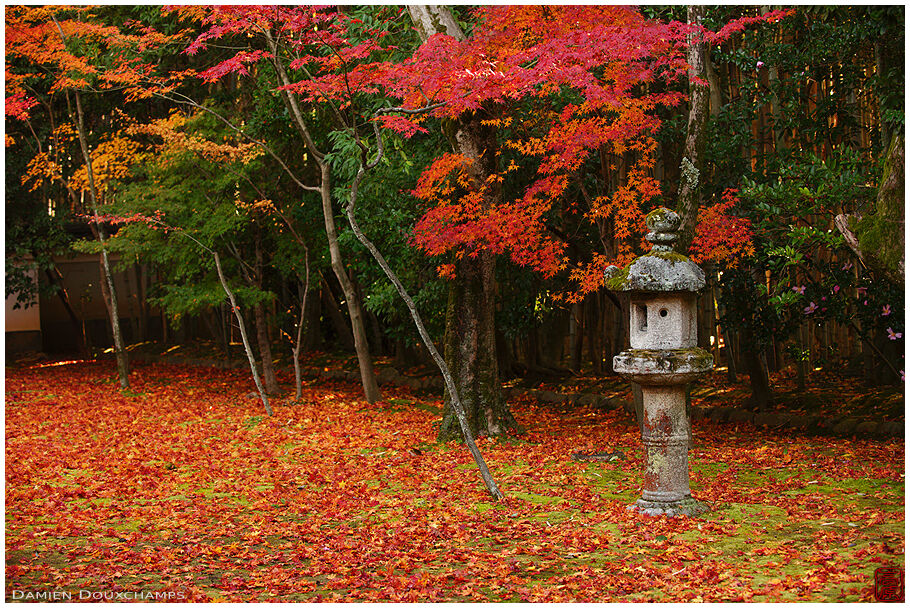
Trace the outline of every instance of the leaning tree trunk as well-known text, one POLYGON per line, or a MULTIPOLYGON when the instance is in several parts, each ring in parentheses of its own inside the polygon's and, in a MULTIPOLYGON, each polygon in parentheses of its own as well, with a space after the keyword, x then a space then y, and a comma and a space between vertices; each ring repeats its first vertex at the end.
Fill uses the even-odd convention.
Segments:
MULTIPOLYGON (((370 404, 382 399, 375 374, 367 340, 360 301, 346 272, 338 242, 331 196, 332 183, 330 165, 324 154, 317 147, 308 126, 307 121, 294 93, 282 89, 281 96, 306 147, 320 168, 320 180, 318 189, 320 194, 324 221, 329 248, 332 269, 343 290, 349 315, 365 399, 370 404)), ((280 56, 278 44, 270 32, 266 32, 266 37, 273 56, 273 63, 279 79, 284 86, 289 86, 291 81, 280 56)))
POLYGON ((427 331, 412 299, 397 276, 379 251, 360 229, 356 221, 354 213, 360 182, 369 168, 375 167, 383 156, 382 137, 378 127, 374 122, 378 149, 378 154, 372 165, 368 165, 364 156, 362 156, 359 170, 352 183, 346 213, 352 229, 357 239, 366 247, 395 287, 409 311, 424 345, 441 372, 447 392, 450 396, 451 405, 465 442, 480 472, 486 488, 493 499, 502 500, 503 496, 491 474, 487 465, 476 444, 452 375, 446 363, 440 355, 427 331))
POLYGON ((233 292, 230 288, 222 269, 220 261, 220 257, 217 252, 212 251, 216 267, 218 277, 224 291, 227 296, 230 303, 231 309, 237 320, 245 352, 247 356, 254 382, 268 416, 272 416, 273 412, 266 391, 263 386, 259 376, 254 354, 250 345, 244 321, 239 307, 237 303, 233 292))
POLYGON ((305 252, 305 278, 300 281, 301 292, 300 307, 300 311, 296 329, 296 337, 292 352, 295 377, 295 397, 298 402, 302 399, 302 372, 300 362, 300 355, 302 350, 304 329, 306 322, 307 301, 310 285, 310 274, 308 248, 305 252))

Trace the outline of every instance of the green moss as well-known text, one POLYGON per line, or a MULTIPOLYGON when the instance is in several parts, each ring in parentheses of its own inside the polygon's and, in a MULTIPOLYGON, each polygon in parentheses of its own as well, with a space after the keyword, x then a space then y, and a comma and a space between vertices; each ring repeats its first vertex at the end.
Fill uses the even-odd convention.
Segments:
POLYGON ((546 504, 564 502, 565 499, 551 496, 547 496, 524 492, 512 492, 510 496, 517 499, 526 501, 535 504, 546 504))
POLYGON ((658 222, 664 224, 668 223, 670 221, 672 210, 663 207, 659 207, 648 213, 645 219, 645 223, 649 228, 658 222))
POLYGON ((625 288, 625 284, 628 278, 631 264, 615 272, 615 274, 606 280, 606 286, 608 290, 615 291, 623 291, 625 288))

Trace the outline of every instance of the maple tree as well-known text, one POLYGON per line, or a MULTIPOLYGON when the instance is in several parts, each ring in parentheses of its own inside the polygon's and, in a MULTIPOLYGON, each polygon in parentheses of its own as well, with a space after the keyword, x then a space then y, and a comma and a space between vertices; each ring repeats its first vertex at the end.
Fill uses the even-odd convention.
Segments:
POLYGON ((112 247, 126 256, 152 261, 166 267, 167 279, 159 284, 156 301, 174 316, 197 313, 228 298, 230 314, 236 319, 252 374, 265 409, 271 416, 268 394, 278 392, 263 307, 275 295, 264 288, 262 280, 262 246, 259 226, 274 207, 252 180, 256 173, 256 160, 265 153, 257 144, 229 140, 226 133, 222 142, 213 141, 220 131, 208 114, 200 112, 189 118, 176 112, 167 118, 131 128, 132 136, 150 138, 148 159, 137 171, 138 175, 122 189, 116 203, 110 207, 113 220, 126 224, 112 241, 112 247), (253 310, 262 369, 262 384, 250 343, 240 303, 253 310), (251 265, 240 251, 251 248, 255 251, 255 262, 251 265), (206 263, 198 260, 200 249, 212 256, 206 263), (222 253, 229 258, 228 277, 221 259, 222 253), (252 246, 244 242, 252 232, 252 246), (236 285, 238 275, 243 284, 236 285))
MULTIPOLYGON (((65 98, 69 124, 58 127, 53 134, 56 139, 61 128, 76 136, 83 161, 83 175, 63 176, 60 163, 51 161, 38 141, 38 155, 30 165, 27 177, 41 176, 63 183, 75 203, 79 192, 87 194, 91 213, 97 218, 99 214, 101 187, 96 181, 95 169, 104 166, 104 173, 97 178, 106 183, 124 163, 111 159, 118 155, 116 141, 108 140, 99 151, 102 157, 95 160, 89 143, 82 93, 91 89, 116 90, 129 100, 147 97, 149 93, 142 81, 151 68, 141 55, 172 41, 174 37, 161 35, 150 28, 142 28, 140 33, 128 34, 116 26, 103 25, 89 16, 90 8, 48 7, 12 7, 5 14, 7 116, 27 121, 29 112, 39 105, 39 97, 60 95, 65 98)), ((120 384, 124 389, 129 387, 129 367, 120 326, 120 315, 108 252, 105 246, 108 231, 99 221, 90 224, 100 246, 100 262, 102 270, 102 291, 112 328, 120 384)), ((52 104, 47 100, 44 105, 50 110, 52 104)))
MULTIPOLYGON (((370 401, 377 400, 380 395, 374 374, 363 322, 363 316, 360 300, 346 271, 338 243, 332 203, 332 166, 327 155, 330 149, 315 138, 318 121, 312 120, 301 104, 309 99, 301 97, 301 89, 306 88, 307 69, 313 66, 333 70, 340 67, 343 74, 348 70, 347 61, 356 62, 377 48, 374 38, 380 33, 359 41, 346 36, 350 20, 341 12, 286 7, 237 6, 231 7, 184 8, 179 10, 181 17, 199 19, 205 30, 185 49, 187 53, 194 54, 216 41, 225 37, 241 41, 246 47, 198 74, 201 79, 211 82, 229 75, 248 75, 252 66, 258 63, 269 63, 275 76, 274 86, 284 102, 293 124, 307 150, 308 158, 318 167, 316 185, 310 185, 295 175, 285 163, 279 159, 282 167, 304 191, 317 193, 320 201, 334 273, 344 292, 350 320, 365 393, 370 401), (299 82, 291 81, 299 73, 305 78, 299 82)), ((348 122, 338 107, 329 106, 328 111, 345 126, 348 122)))
MULTIPOLYGON (((603 269, 610 263, 626 264, 640 250, 644 208, 661 190, 652 175, 656 109, 676 105, 683 99, 681 93, 653 86, 655 81, 674 81, 684 72, 683 35, 694 30, 716 42, 749 21, 735 23, 720 33, 706 32, 703 27, 647 20, 635 10, 622 7, 488 7, 475 12, 477 23, 471 36, 464 37, 457 25, 433 26, 446 21, 443 9, 430 18, 415 17, 426 41, 411 59, 384 72, 373 65, 363 69, 364 78, 378 72, 384 76, 388 94, 402 98, 406 109, 438 105, 431 115, 457 124, 451 138, 455 152, 439 156, 422 175, 413 193, 431 206, 415 227, 415 243, 430 255, 452 257, 438 269, 452 280, 452 306, 448 315, 460 324, 447 333, 447 358, 465 362, 464 372, 455 364, 456 375, 464 378, 464 389, 476 397, 474 424, 481 433, 498 434, 513 426, 497 404, 494 326, 492 322, 493 257, 507 252, 514 263, 533 268, 550 278, 567 267, 565 231, 555 229, 560 215, 579 216, 599 227, 604 251, 574 262, 569 274, 578 291, 567 296, 571 302, 601 288, 603 269), (594 154, 611 153, 634 157, 625 179, 596 197, 589 196, 584 183, 585 161, 594 154), (588 205, 584 213, 573 200, 582 196, 588 205), (485 395, 478 392, 477 384, 487 387, 485 395)), ((384 124, 408 136, 425 129, 423 118, 387 117, 384 124)), ((439 436, 446 437, 452 418, 445 419, 439 436)), ((757 20, 775 20, 783 13, 771 13, 757 20)))

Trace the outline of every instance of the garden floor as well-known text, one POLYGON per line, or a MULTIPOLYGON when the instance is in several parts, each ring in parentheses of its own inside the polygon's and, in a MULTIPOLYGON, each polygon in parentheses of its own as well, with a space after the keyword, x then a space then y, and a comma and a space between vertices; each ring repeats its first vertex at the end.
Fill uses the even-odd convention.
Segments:
POLYGON ((651 518, 626 509, 640 494, 643 453, 634 420, 623 410, 605 411, 589 405, 546 404, 516 393, 509 405, 526 433, 506 440, 481 439, 478 444, 507 499, 492 502, 465 447, 434 442, 442 402, 424 393, 384 385, 384 401, 367 405, 354 383, 307 380, 302 401, 294 401, 290 375, 281 372, 285 394, 274 398, 275 416, 265 416, 247 371, 134 362, 130 390, 119 390, 112 362, 44 361, 6 367, 6 599, 282 601, 872 601, 876 568, 904 568, 904 440, 826 438, 705 421, 695 422, 690 460, 693 495, 711 505, 711 512, 696 518, 651 518), (625 458, 611 462, 576 462, 572 453, 619 450, 625 458))

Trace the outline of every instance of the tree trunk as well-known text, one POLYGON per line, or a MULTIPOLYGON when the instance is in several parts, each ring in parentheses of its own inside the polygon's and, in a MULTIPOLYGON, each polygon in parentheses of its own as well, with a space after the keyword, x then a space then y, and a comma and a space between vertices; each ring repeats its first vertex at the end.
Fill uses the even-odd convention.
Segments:
POLYGON ((354 350, 353 339, 350 332, 350 328, 343 317, 339 303, 336 298, 333 290, 326 279, 323 277, 323 287, 322 291, 323 301, 327 314, 331 321, 336 333, 336 342, 343 350, 350 351, 354 350))
POLYGON ((74 91, 74 95, 77 112, 77 132, 85 164, 90 197, 92 204, 92 212, 96 220, 93 225, 93 229, 102 247, 100 259, 102 277, 102 291, 111 324, 119 381, 121 389, 129 389, 129 365, 126 351, 121 331, 117 295, 107 249, 105 229, 98 219, 99 215, 97 192, 94 178, 91 155, 85 135, 84 117, 81 102, 81 97, 78 91, 74 91))
POLYGON ((260 380, 255 358, 251 347, 248 338, 243 317, 234 295, 227 282, 222 269, 218 253, 213 251, 214 259, 218 276, 222 286, 229 300, 232 311, 236 318, 241 335, 242 340, 251 370, 255 385, 259 393, 261 400, 268 415, 272 416, 273 412, 266 392, 260 380))
MULTIPOLYGON (((446 321, 445 358, 453 377, 472 434, 496 436, 518 427, 502 396, 495 342, 495 309, 492 276, 494 272, 495 259, 491 253, 483 252, 475 259, 463 259, 456 263, 458 280, 451 281, 446 321)), ((456 414, 453 409, 451 396, 447 390, 443 418, 438 437, 441 442, 462 438, 456 414)))
MULTIPOLYGON (((101 252, 102 280, 107 286, 107 297, 105 302, 111 322, 118 373, 121 389, 129 389, 129 364, 121 333, 117 298, 107 250, 105 243, 105 232, 101 223, 96 221, 93 225, 98 239, 102 247, 101 252)), ((75 122, 77 127, 77 133, 84 162, 86 166, 86 174, 93 215, 98 219, 99 204, 93 170, 91 154, 87 143, 84 116, 79 90, 73 89, 76 108, 75 122)), ((59 23, 53 18, 64 45, 69 43, 59 23)), ((73 117, 72 109, 69 105, 69 96, 68 91, 66 97, 71 119, 73 117)), ((103 295, 106 290, 102 289, 103 295)))
POLYGON ((332 269, 344 293, 349 316, 365 399, 369 403, 374 403, 382 398, 374 372, 365 330, 362 308, 351 281, 347 275, 338 243, 331 200, 331 178, 329 164, 324 162, 321 165, 322 178, 321 183, 321 195, 323 212, 330 253, 332 269))
MULTIPOLYGON (((293 93, 283 90, 281 95, 308 150, 320 168, 319 190, 324 221, 331 259, 331 267, 344 293, 347 307, 366 401, 372 404, 380 399, 381 395, 375 375, 367 341, 360 302, 346 273, 338 242, 331 196, 332 183, 331 178, 331 168, 323 153, 316 146, 303 113, 293 93)), ((273 64, 283 85, 288 86, 291 82, 279 53, 277 44, 271 33, 266 32, 266 36, 273 55, 273 64)))
POLYGON ((275 373, 272 353, 268 333, 267 316, 263 304, 259 303, 254 308, 254 315, 256 326, 257 339, 262 365, 263 380, 266 392, 273 395, 279 393, 279 388, 275 373))
POLYGON ((439 5, 408 5, 408 12, 423 41, 425 41, 434 34, 443 33, 459 40, 464 39, 464 34, 448 7, 439 5))
MULTIPOLYGON (((691 34, 689 38, 687 59, 690 66, 688 71, 689 77, 690 108, 687 127, 687 134, 681 164, 681 176, 676 211, 682 219, 676 251, 685 255, 693 239, 701 200, 701 174, 703 170, 706 128, 709 111, 709 87, 694 82, 695 77, 707 81, 707 43, 702 39, 700 34, 691 34)), ((688 5, 688 20, 690 24, 700 24, 704 18, 706 7, 701 5, 688 5)))
MULTIPOLYGON (((450 370, 438 352, 424 325, 413 301, 398 278, 382 255, 360 229, 355 219, 354 213, 359 183, 368 167, 362 156, 360 167, 351 187, 349 200, 346 210, 347 218, 356 237, 367 249, 393 284, 408 309, 423 343, 441 372, 447 391, 451 396, 451 405, 459 424, 465 442, 480 472, 488 492, 494 500, 501 500, 503 496, 491 474, 476 444, 450 370)), ((378 163, 382 155, 382 136, 375 125, 379 154, 374 163, 378 163)))
POLYGON ((763 349, 758 348, 748 330, 744 330, 741 335, 746 347, 741 350, 746 370, 750 377, 751 396, 748 401, 749 408, 760 411, 767 409, 773 401, 773 395, 771 391, 767 368, 763 360, 763 349))
POLYGON ((59 298, 70 319, 76 332, 78 342, 77 345, 80 355, 87 358, 89 354, 85 336, 84 325, 79 317, 75 312, 70 303, 68 293, 63 283, 63 276, 55 265, 51 268, 45 269, 45 273, 50 284, 59 287, 56 291, 59 298))
POLYGON ((305 277, 299 282, 300 292, 300 311, 297 324, 296 333, 296 337, 292 352, 295 375, 295 397, 298 401, 302 399, 302 375, 300 363, 300 356, 303 343, 304 330, 306 323, 307 300, 310 286, 310 278, 309 255, 308 249, 305 249, 305 277))
MULTIPOLYGON (((450 288, 446 327, 446 362, 452 371, 459 396, 472 431, 482 435, 499 435, 518 426, 503 399, 496 355, 495 324, 495 258, 487 252, 480 252, 476 257, 463 256, 456 264, 456 275, 450 288)), ((473 187, 483 194, 483 206, 490 206, 500 197, 498 187, 488 185, 487 178, 496 172, 497 143, 495 129, 481 124, 482 117, 476 112, 458 119, 453 143, 461 154, 472 161, 469 171, 473 187)), ((447 6, 409 6, 411 18, 424 41, 434 34, 441 32, 462 41, 465 36, 447 6)), ((438 438, 443 441, 460 437, 455 421, 451 400, 448 395, 438 438)))

